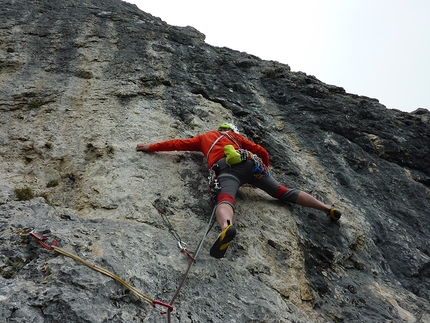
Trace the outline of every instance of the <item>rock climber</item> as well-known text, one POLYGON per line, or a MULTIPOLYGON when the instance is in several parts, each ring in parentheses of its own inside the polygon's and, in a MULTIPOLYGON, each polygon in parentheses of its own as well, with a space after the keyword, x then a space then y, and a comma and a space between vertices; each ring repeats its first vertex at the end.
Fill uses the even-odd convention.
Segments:
POLYGON ((273 197, 283 201, 323 211, 329 216, 332 221, 338 221, 341 216, 341 212, 335 208, 321 202, 306 192, 293 188, 287 188, 274 179, 268 171, 269 161, 268 152, 261 146, 249 140, 240 134, 235 126, 229 123, 223 123, 215 130, 187 139, 174 139, 151 144, 141 143, 137 145, 136 151, 150 152, 169 151, 200 151, 205 155, 209 168, 215 170, 220 189, 216 197, 216 204, 215 217, 221 229, 221 233, 210 250, 211 257, 221 258, 225 255, 227 248, 236 235, 236 229, 233 222, 236 193, 241 185, 250 184, 261 189, 273 197))

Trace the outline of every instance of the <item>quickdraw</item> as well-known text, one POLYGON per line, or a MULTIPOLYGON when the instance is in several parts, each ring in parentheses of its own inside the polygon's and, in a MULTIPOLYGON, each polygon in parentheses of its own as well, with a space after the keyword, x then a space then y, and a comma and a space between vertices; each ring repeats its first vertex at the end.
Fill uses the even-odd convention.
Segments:
POLYGON ((192 254, 187 250, 186 245, 187 247, 186 243, 179 241, 178 240, 178 245, 181 250, 181 252, 185 253, 195 264, 196 262, 196 261, 192 254))
MULTIPOLYGON (((151 297, 138 290, 123 280, 118 276, 94 264, 92 264, 75 255, 70 253, 63 249, 57 247, 57 241, 55 238, 52 245, 47 244, 48 237, 37 235, 33 229, 27 234, 37 239, 38 243, 46 249, 52 251, 59 253, 85 265, 92 269, 101 273, 115 280, 131 291, 132 293, 141 298, 156 308, 156 306, 162 306, 161 314, 166 314, 166 322, 171 323, 171 313, 173 310, 173 304, 179 294, 182 287, 185 282, 191 268, 194 263, 196 263, 196 259, 202 247, 207 235, 212 228, 215 222, 214 220, 216 211, 216 206, 214 206, 205 232, 196 249, 194 256, 186 250, 186 244, 181 239, 168 220, 165 216, 163 212, 159 213, 165 218, 171 232, 178 240, 178 245, 182 252, 186 253, 190 259, 188 267, 182 278, 182 279, 170 303, 166 303, 161 301, 152 299, 151 297)), ((24 235, 25 233, 20 233, 24 235)))
POLYGON ((57 242, 54 238, 53 242, 53 245, 51 246, 48 245, 44 242, 49 238, 45 236, 39 236, 33 231, 35 230, 31 230, 31 231, 27 233, 37 239, 38 243, 46 249, 49 250, 54 250, 53 247, 57 245, 57 242))
POLYGON ((181 289, 186 280, 192 265, 196 263, 196 258, 202 247, 205 239, 207 235, 212 228, 215 222, 214 220, 216 209, 216 196, 221 188, 217 178, 216 170, 218 166, 216 163, 210 170, 210 174, 208 178, 209 182, 209 189, 211 196, 211 200, 214 205, 210 219, 205 232, 196 249, 193 256, 187 249, 187 244, 183 242, 178 233, 174 229, 164 212, 158 211, 169 230, 178 242, 178 245, 182 252, 186 254, 190 259, 188 267, 182 278, 182 279, 170 303, 166 303, 158 300, 154 300, 149 296, 136 289, 116 275, 94 264, 92 264, 56 246, 58 242, 54 239, 51 246, 46 243, 49 237, 37 235, 32 229, 28 234, 37 239, 38 243, 46 249, 51 251, 51 250, 63 255, 71 258, 105 275, 110 277, 120 283, 128 289, 134 294, 151 304, 153 307, 160 306, 164 308, 161 312, 162 314, 166 314, 166 322, 171 323, 171 313, 173 310, 173 304, 178 296, 181 289))
POLYGON ((158 211, 158 212, 161 216, 164 223, 167 227, 168 229, 177 241, 179 247, 181 252, 185 253, 189 258, 195 262, 196 262, 195 258, 194 257, 187 249, 187 243, 183 242, 181 238, 172 225, 163 211, 159 210, 158 211))
POLYGON ((217 201, 217 194, 221 191, 221 187, 218 181, 217 172, 219 166, 218 164, 214 164, 209 170, 208 181, 208 188, 210 196, 210 200, 214 207, 216 205, 217 201))
MULTIPOLYGON (((209 233, 213 226, 215 222, 214 220, 216 211, 216 206, 214 206, 212 212, 211 216, 204 234, 198 245, 194 254, 196 259, 203 245, 204 240, 205 240, 208 233, 209 233)), ((182 280, 178 286, 176 291, 170 303, 173 307, 173 304, 176 299, 177 298, 182 287, 185 282, 191 268, 195 261, 189 261, 189 264, 186 271, 183 276, 182 280)), ((167 314, 166 318, 166 322, 170 323, 171 317, 171 313, 170 310, 167 314)))
MULTIPOLYGON (((160 313, 164 314, 169 313, 173 311, 173 306, 164 302, 157 300, 152 299, 151 297, 138 290, 126 282, 118 276, 110 272, 105 269, 94 264, 92 264, 77 256, 72 254, 65 250, 57 247, 57 242, 54 238, 52 246, 50 246, 44 242, 49 239, 45 236, 40 236, 35 233, 33 229, 27 234, 31 236, 37 239, 37 240, 41 246, 48 250, 53 251, 70 258, 85 265, 90 268, 103 274, 115 280, 120 283, 132 292, 132 293, 141 298, 150 304, 151 304, 155 309, 156 305, 166 308, 167 312, 164 310, 160 313)), ((26 235, 23 232, 22 235, 26 235)))

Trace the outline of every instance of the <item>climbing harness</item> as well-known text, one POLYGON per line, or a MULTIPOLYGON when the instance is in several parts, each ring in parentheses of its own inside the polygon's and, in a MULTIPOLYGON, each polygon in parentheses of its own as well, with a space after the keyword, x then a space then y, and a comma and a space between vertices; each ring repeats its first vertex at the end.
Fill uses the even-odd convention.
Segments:
MULTIPOLYGON (((48 250, 57 252, 62 255, 70 258, 85 265, 90 268, 103 274, 111 278, 120 283, 128 289, 134 294, 144 300, 150 304, 155 308, 157 304, 158 305, 166 308, 169 313, 173 310, 173 306, 164 302, 157 300, 152 299, 151 297, 138 290, 126 282, 118 276, 99 266, 92 264, 77 256, 68 252, 67 251, 56 246, 57 242, 54 238, 52 246, 50 246, 44 242, 48 240, 48 237, 44 236, 40 236, 35 233, 33 229, 27 234, 29 235, 37 239, 37 240, 41 246, 48 250)), ((165 311, 161 312, 165 314, 165 311)))
POLYGON ((261 159, 261 158, 254 154, 249 151, 242 149, 240 149, 236 151, 240 154, 242 161, 251 160, 254 162, 254 166, 252 171, 254 175, 257 179, 261 179, 263 177, 270 177, 269 169, 268 168, 261 159))
MULTIPOLYGON (((237 147, 240 147, 235 151, 239 154, 242 161, 251 160, 254 162, 254 167, 252 171, 254 175, 257 179, 261 179, 263 177, 270 177, 269 169, 268 168, 261 159, 261 158, 247 150, 241 148, 241 145, 226 131, 220 131, 221 135, 213 142, 206 155, 207 160, 209 157, 209 155, 213 148, 218 142, 221 138, 226 137, 230 139, 237 147)), ((224 147, 229 146, 228 144, 224 147)))

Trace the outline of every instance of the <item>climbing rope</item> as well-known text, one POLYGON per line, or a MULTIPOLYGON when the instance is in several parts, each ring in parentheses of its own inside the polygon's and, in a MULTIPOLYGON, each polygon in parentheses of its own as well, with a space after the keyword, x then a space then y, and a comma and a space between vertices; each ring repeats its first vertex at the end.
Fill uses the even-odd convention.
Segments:
POLYGON ((212 173, 209 177, 209 189, 211 193, 211 200, 214 205, 212 213, 203 236, 198 245, 194 253, 194 257, 187 249, 187 244, 183 241, 170 222, 164 212, 159 211, 164 223, 175 238, 181 251, 187 254, 190 259, 188 266, 169 304, 154 299, 133 287, 118 276, 99 266, 92 264, 77 256, 68 252, 67 251, 56 246, 58 242, 54 239, 51 246, 45 242, 48 238, 44 236, 38 236, 33 230, 27 233, 37 239, 38 243, 48 250, 54 251, 64 256, 71 258, 78 262, 115 280, 131 291, 135 295, 149 303, 154 307, 157 305, 162 306, 168 310, 161 313, 166 314, 166 322, 171 323, 171 313, 173 310, 173 304, 178 296, 186 280, 190 270, 193 264, 196 263, 196 259, 203 245, 205 239, 215 223, 214 219, 216 210, 216 195, 219 191, 220 188, 213 170, 212 173))
MULTIPOLYGON (((210 231, 215 223, 214 219, 216 210, 216 206, 214 206, 213 209, 212 213, 204 234, 198 245, 194 254, 194 261, 190 260, 186 271, 183 276, 181 281, 176 290, 175 293, 170 302, 170 307, 171 305, 173 309, 173 304, 176 299, 178 296, 181 289, 185 282, 190 270, 192 266, 196 261, 195 260, 197 257, 203 245, 204 240, 206 239, 207 235, 210 231)), ((168 311, 166 317, 166 322, 170 323, 171 321, 171 311, 168 311)))
POLYGON ((134 294, 147 302, 153 306, 159 305, 167 308, 169 313, 173 310, 173 306, 160 301, 152 299, 151 297, 138 290, 126 282, 118 276, 99 266, 92 264, 77 256, 68 252, 67 251, 56 246, 57 242, 58 241, 54 240, 52 245, 50 246, 44 242, 49 238, 42 236, 38 236, 32 229, 28 234, 34 237, 42 246, 48 250, 52 250, 60 254, 70 258, 89 267, 90 268, 103 274, 113 279, 121 284, 131 291, 134 294))

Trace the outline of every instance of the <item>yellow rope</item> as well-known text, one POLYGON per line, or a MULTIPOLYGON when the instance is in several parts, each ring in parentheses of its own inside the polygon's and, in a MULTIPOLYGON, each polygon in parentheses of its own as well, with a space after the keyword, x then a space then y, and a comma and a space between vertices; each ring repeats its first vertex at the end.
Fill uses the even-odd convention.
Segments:
POLYGON ((81 263, 89 267, 94 270, 99 272, 115 280, 120 283, 132 292, 132 293, 146 301, 155 307, 154 300, 149 296, 140 291, 133 287, 116 275, 94 264, 92 264, 84 260, 77 256, 66 251, 65 250, 55 246, 51 246, 53 250, 58 253, 73 259, 76 261, 81 263))

